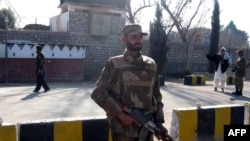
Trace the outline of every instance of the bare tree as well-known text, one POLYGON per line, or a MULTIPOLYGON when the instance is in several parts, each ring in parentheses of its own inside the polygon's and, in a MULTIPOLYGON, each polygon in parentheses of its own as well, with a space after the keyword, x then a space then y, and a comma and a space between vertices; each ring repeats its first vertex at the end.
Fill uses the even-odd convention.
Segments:
POLYGON ((207 22, 208 16, 210 9, 208 5, 207 6, 208 1, 206 0, 200 0, 193 2, 190 0, 177 0, 179 1, 173 0, 161 0, 161 4, 169 16, 169 21, 170 19, 168 26, 171 31, 174 26, 176 28, 178 32, 180 37, 186 48, 186 71, 190 71, 188 51, 190 42, 191 42, 198 31, 196 30, 189 31, 192 27, 201 27, 207 22))
POLYGON ((161 0, 161 3, 163 7, 169 15, 172 22, 172 26, 176 27, 177 31, 178 31, 183 42, 188 42, 187 37, 189 29, 193 26, 191 25, 193 25, 197 27, 204 25, 207 21, 207 15, 210 10, 210 9, 208 6, 206 9, 205 5, 207 0, 199 0, 199 2, 192 5, 192 1, 190 0, 178 0, 175 4, 171 10, 170 8, 171 4, 175 1, 173 0, 161 0))
POLYGON ((154 6, 156 2, 154 1, 156 0, 133 0, 135 1, 140 4, 138 6, 134 6, 134 4, 132 7, 132 0, 126 0, 126 6, 127 12, 128 12, 126 17, 127 19, 130 23, 134 23, 139 22, 140 19, 137 17, 139 16, 141 11, 146 8, 148 8, 154 6), (139 1, 141 2, 138 2, 139 1))

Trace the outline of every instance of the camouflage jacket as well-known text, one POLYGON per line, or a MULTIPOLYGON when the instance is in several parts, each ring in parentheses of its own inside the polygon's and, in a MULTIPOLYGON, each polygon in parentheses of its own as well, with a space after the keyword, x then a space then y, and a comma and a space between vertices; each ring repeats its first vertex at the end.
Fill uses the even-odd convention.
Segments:
MULTIPOLYGON (((145 113, 153 115, 155 121, 164 123, 163 105, 162 101, 162 97, 158 80, 158 74, 156 66, 154 60, 141 54, 138 58, 134 58, 125 52, 124 54, 119 56, 111 57, 106 63, 99 78, 96 83, 96 85, 92 93, 91 92, 91 97, 98 105, 104 109, 108 117, 112 119, 122 112, 122 105, 132 108, 138 108, 144 111, 145 113), (110 92, 114 93, 118 98, 118 99, 110 95, 110 92)), ((125 130, 127 129, 122 130, 118 125, 115 130, 118 132, 123 132, 131 129, 125 130)), ((137 137, 137 134, 132 135, 137 137)))
POLYGON ((36 73, 39 74, 44 74, 45 73, 44 68, 45 70, 45 55, 44 57, 43 53, 38 53, 36 57, 36 73))
POLYGON ((247 65, 246 59, 243 57, 239 57, 236 64, 236 72, 235 73, 236 77, 245 77, 246 73, 246 69, 247 65))

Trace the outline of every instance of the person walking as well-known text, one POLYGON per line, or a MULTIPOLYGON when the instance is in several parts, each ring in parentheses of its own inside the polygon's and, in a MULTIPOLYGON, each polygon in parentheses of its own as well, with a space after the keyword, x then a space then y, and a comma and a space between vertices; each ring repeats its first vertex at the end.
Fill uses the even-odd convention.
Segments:
POLYGON ((232 70, 232 72, 235 72, 235 92, 232 92, 232 94, 241 96, 242 94, 244 83, 244 79, 246 74, 247 62, 244 56, 244 51, 241 49, 240 49, 235 52, 237 52, 239 57, 238 58, 236 64, 236 65, 232 70))
POLYGON ((33 92, 39 92, 40 88, 41 90, 41 85, 44 89, 44 92, 46 92, 50 90, 50 89, 46 82, 44 78, 45 76, 45 57, 43 53, 41 52, 42 48, 41 46, 36 46, 36 50, 37 54, 36 59, 36 75, 37 79, 36 86, 33 92))
MULTIPOLYGON (((165 133, 167 133, 167 128, 163 127, 164 119, 162 97, 159 84, 157 67, 153 59, 149 57, 142 55, 141 50, 142 49, 143 37, 147 35, 147 33, 142 32, 141 26, 137 24, 131 24, 125 26, 122 31, 122 35, 121 39, 125 47, 124 53, 121 55, 115 56, 108 59, 99 77, 91 94, 91 98, 102 108, 104 109, 108 117, 111 128, 113 141, 138 141, 141 127, 138 121, 124 111, 125 108, 128 107, 132 109, 139 109, 148 116, 151 117, 153 122, 164 130, 165 133)), ((153 135, 148 133, 148 137, 146 141, 153 141, 153 135)), ((159 139, 163 138, 160 136, 155 136, 159 139)))
POLYGON ((224 47, 222 47, 219 52, 219 53, 215 55, 211 55, 207 54, 206 56, 208 60, 213 61, 215 64, 214 82, 214 91, 217 91, 217 89, 219 86, 219 81, 221 84, 221 89, 223 93, 226 86, 227 74, 227 70, 232 61, 230 55, 226 52, 226 48, 224 47))

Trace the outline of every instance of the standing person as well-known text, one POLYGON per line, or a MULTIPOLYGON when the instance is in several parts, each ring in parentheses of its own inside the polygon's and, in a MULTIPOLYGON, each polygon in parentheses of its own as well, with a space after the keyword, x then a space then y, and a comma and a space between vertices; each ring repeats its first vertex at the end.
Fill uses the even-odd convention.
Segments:
POLYGON ((44 81, 45 73, 45 57, 42 52, 41 53, 42 48, 41 46, 37 46, 36 49, 37 54, 36 59, 36 72, 37 80, 36 87, 33 92, 39 92, 39 91, 42 85, 43 89, 44 87, 44 92, 46 92, 50 90, 50 89, 45 80, 44 81))
POLYGON ((237 52, 239 57, 238 58, 236 64, 237 65, 233 68, 232 72, 235 72, 235 90, 236 88, 235 92, 232 92, 232 94, 238 95, 242 95, 242 92, 244 84, 244 78, 246 74, 247 61, 246 60, 243 55, 244 55, 244 51, 241 49, 240 49, 235 52, 237 52))
MULTIPOLYGON (((143 36, 147 35, 147 33, 142 32, 141 26, 137 24, 132 24, 130 25, 126 25, 123 29, 122 41, 125 46, 124 54, 109 58, 106 63, 99 78, 96 83, 95 87, 91 93, 91 97, 100 107, 104 109, 108 117, 111 128, 112 133, 113 141, 138 141, 139 137, 140 127, 139 123, 131 116, 124 112, 124 108, 127 107, 134 109, 139 109, 141 110, 153 119, 154 123, 163 129, 166 134, 168 130, 161 125, 164 123, 164 116, 163 109, 162 96, 159 85, 157 68, 154 60, 146 56, 142 55, 141 50, 142 48, 143 36)), ((153 141, 153 136, 151 133, 145 141, 153 141)), ((159 139, 162 138, 159 136, 155 136, 159 139)))
POLYGON ((206 56, 208 60, 213 61, 215 63, 215 67, 214 82, 214 91, 217 91, 217 89, 219 86, 219 81, 221 84, 221 88, 223 93, 224 91, 225 86, 226 88, 227 71, 228 68, 231 63, 231 59, 230 55, 226 52, 226 48, 224 47, 222 47, 219 52, 219 54, 215 55, 211 55, 207 54, 206 56))

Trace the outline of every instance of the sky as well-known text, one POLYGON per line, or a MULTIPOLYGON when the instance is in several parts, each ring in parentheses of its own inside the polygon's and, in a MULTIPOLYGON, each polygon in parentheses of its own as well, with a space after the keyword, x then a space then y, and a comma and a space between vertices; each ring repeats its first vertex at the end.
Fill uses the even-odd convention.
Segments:
POLYGON ((221 14, 220 12, 220 21, 221 25, 228 25, 230 21, 234 21, 235 26, 236 24, 237 29, 246 31, 250 37, 250 22, 249 18, 250 8, 250 1, 248 0, 219 0, 221 14))
POLYGON ((60 14, 60 8, 57 8, 60 3, 60 0, 0 0, 0 8, 7 7, 6 5, 7 1, 11 4, 13 8, 16 12, 21 18, 20 25, 21 28, 28 24, 33 24, 35 23, 40 24, 49 25, 49 19, 52 17, 60 14))
MULTIPOLYGON (((19 24, 21 28, 25 26, 27 24, 33 24, 35 23, 40 24, 49 25, 49 18, 60 14, 60 10, 61 9, 57 8, 60 2, 60 0, 0 0, 0 8, 6 7, 6 1, 10 1, 9 2, 18 14, 19 15, 21 20, 19 24)), ((220 24, 225 26, 229 24, 230 21, 234 21, 236 27, 240 30, 246 31, 250 37, 250 21, 249 17, 250 9, 249 4, 250 6, 250 0, 219 0, 221 14, 220 12, 220 24)), ((143 16, 142 23, 147 23, 151 20, 155 17, 154 16, 155 9, 148 9, 148 10, 144 12, 147 13, 147 16, 143 16), (150 14, 148 16, 148 13, 152 13, 150 14), (148 17, 153 17, 151 18, 148 17)), ((211 25, 210 21, 207 23, 207 27, 211 28, 211 25)), ((148 25, 148 23, 147 26, 145 27, 146 29, 148 25)))

